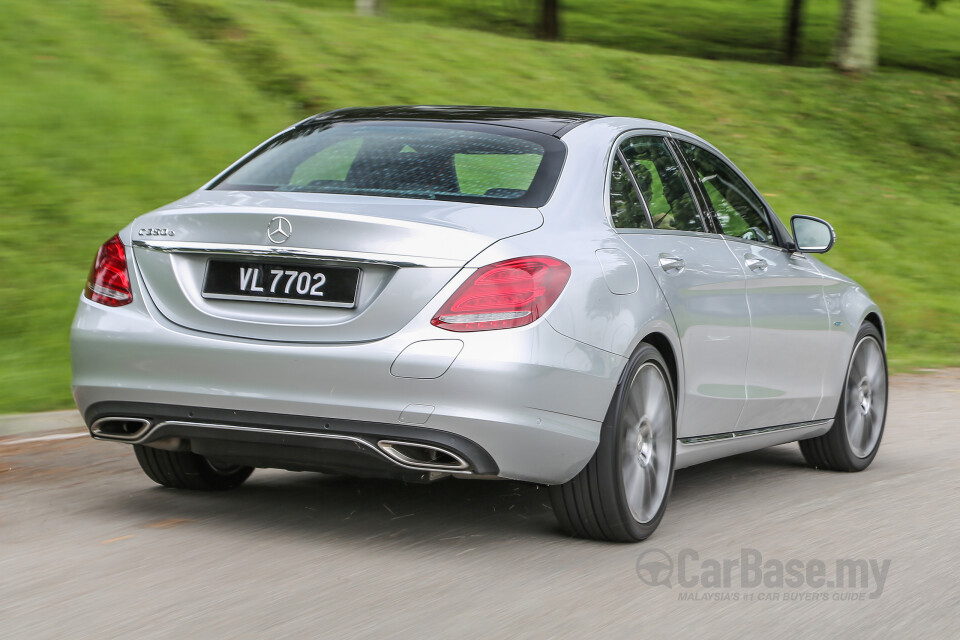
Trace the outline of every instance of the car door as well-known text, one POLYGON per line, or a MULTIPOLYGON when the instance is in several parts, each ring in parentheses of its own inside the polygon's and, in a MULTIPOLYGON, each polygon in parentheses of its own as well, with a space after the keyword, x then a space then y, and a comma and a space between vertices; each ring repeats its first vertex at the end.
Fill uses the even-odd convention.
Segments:
POLYGON ((747 400, 737 430, 793 424, 812 420, 821 400, 830 322, 823 293, 823 279, 815 265, 802 254, 785 249, 785 232, 757 192, 734 166, 716 153, 690 140, 677 139, 678 144, 710 209, 709 213, 722 233, 727 245, 744 272, 751 323, 746 381, 747 400))
POLYGON ((678 437, 728 432, 734 429, 745 403, 745 383, 749 338, 749 321, 743 272, 723 238, 708 227, 689 183, 671 146, 662 135, 631 135, 618 144, 610 179, 610 218, 621 237, 647 264, 656 278, 675 319, 680 339, 684 371, 683 402, 678 424, 678 437))

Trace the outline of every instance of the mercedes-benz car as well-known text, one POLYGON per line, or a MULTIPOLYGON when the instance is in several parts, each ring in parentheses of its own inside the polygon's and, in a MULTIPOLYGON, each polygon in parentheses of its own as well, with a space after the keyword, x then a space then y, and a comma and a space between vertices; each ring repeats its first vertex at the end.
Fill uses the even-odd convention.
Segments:
POLYGON ((574 536, 632 542, 648 537, 662 520, 676 468, 796 440, 812 467, 846 471, 864 470, 877 453, 884 426, 888 386, 882 313, 861 286, 814 258, 836 242, 832 226, 817 217, 795 215, 788 230, 759 192, 723 154, 698 136, 657 121, 582 113, 507 108, 418 106, 344 109, 311 117, 270 138, 194 193, 139 217, 100 247, 77 309, 71 337, 74 397, 94 439, 131 443, 145 475, 167 488, 219 490, 239 486, 256 467, 430 481, 448 477, 516 480, 547 485, 560 526, 574 536))

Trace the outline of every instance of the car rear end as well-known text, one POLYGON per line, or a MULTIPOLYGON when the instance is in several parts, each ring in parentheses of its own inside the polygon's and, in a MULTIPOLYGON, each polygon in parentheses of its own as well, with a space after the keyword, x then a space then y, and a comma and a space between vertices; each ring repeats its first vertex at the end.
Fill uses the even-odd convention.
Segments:
POLYGON ((172 451, 189 451, 225 464, 427 479, 441 474, 499 477, 561 483, 579 471, 595 450, 602 410, 612 393, 616 357, 561 335, 539 318, 561 302, 570 267, 547 251, 488 261, 482 257, 496 244, 499 256, 514 237, 545 232, 538 207, 553 188, 563 157, 562 143, 530 132, 504 132, 501 127, 441 123, 412 126, 347 123, 284 133, 208 188, 136 220, 101 249, 76 315, 71 336, 74 396, 94 437, 172 451))

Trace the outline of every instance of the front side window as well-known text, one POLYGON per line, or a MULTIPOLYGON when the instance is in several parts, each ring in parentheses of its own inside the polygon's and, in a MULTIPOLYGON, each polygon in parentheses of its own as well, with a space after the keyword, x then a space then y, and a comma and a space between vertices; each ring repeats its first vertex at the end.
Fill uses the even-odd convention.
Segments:
POLYGON ((626 140, 621 145, 620 149, 635 178, 641 194, 648 207, 654 229, 666 229, 686 231, 704 231, 702 221, 692 195, 674 156, 663 138, 650 136, 641 136, 626 140))
POLYGON ((768 244, 776 244, 764 207, 754 194, 749 185, 724 161, 714 154, 698 146, 682 141, 681 146, 705 192, 725 235, 768 244))
POLYGON ((557 139, 538 133, 489 125, 452 125, 445 123, 345 122, 302 127, 281 135, 219 181, 211 188, 222 190, 257 190, 329 193, 490 203, 517 206, 542 206, 550 196, 558 178, 565 154, 565 146, 557 139))

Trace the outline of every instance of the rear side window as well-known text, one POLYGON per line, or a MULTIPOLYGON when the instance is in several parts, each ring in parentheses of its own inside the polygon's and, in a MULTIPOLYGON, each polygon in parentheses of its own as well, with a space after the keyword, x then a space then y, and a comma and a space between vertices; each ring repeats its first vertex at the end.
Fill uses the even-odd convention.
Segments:
POLYGON ((701 183, 725 235, 775 245, 775 239, 763 206, 753 192, 750 186, 722 159, 705 149, 687 142, 681 142, 681 147, 701 183))
POLYGON ((686 231, 704 231, 702 221, 687 182, 672 152, 662 138, 650 136, 639 136, 622 142, 620 149, 635 178, 641 194, 648 207, 654 229, 668 229, 686 231))
POLYGON ((490 125, 416 122, 351 123, 347 122, 296 129, 278 137, 212 187, 221 190, 261 190, 330 193, 491 203, 518 206, 542 206, 553 191, 565 154, 565 146, 555 138, 539 133, 490 125))
POLYGON ((633 228, 650 229, 645 209, 639 198, 626 169, 619 159, 615 157, 611 174, 610 203, 611 215, 616 228, 633 228))

